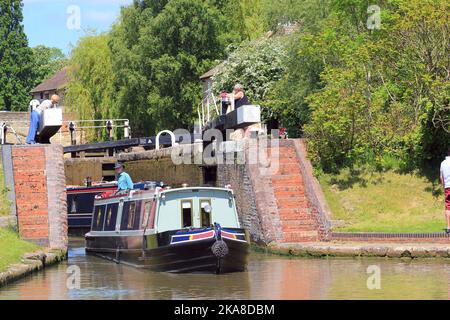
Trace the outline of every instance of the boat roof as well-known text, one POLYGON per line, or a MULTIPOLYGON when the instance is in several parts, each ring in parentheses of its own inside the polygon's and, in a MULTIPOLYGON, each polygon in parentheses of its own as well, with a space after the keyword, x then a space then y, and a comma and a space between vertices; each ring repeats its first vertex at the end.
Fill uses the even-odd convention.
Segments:
POLYGON ((179 187, 181 188, 176 188, 164 189, 160 191, 161 195, 163 193, 177 192, 184 191, 204 190, 217 191, 225 191, 233 193, 233 190, 230 188, 210 187, 179 187))
POLYGON ((104 193, 100 195, 95 198, 96 201, 106 202, 111 201, 117 201, 121 198, 136 199, 142 199, 153 198, 164 194, 180 192, 195 192, 200 190, 215 191, 220 191, 229 192, 233 195, 233 190, 230 188, 208 187, 182 187, 178 188, 166 188, 168 189, 161 188, 142 190, 137 189, 126 192, 120 193, 104 193))

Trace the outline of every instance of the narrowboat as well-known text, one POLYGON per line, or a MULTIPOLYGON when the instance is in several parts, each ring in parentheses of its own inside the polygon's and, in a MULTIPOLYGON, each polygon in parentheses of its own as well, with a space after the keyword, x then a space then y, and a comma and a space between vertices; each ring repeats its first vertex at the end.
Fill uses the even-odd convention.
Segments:
POLYGON ((227 188, 199 187, 166 188, 156 187, 152 190, 134 190, 116 193, 106 193, 96 196, 91 229, 86 235, 86 252, 120 263, 131 265, 135 267, 167 272, 178 273, 194 272, 223 273, 244 271, 246 267, 249 242, 248 232, 240 226, 233 191, 227 188))
POLYGON ((72 231, 76 229, 84 229, 86 233, 90 229, 92 220, 92 212, 93 212, 95 196, 105 192, 111 192, 117 190, 117 183, 100 183, 88 186, 69 186, 66 188, 67 194, 67 206, 68 228, 72 231))
MULTIPOLYGON (((85 186, 67 186, 66 190, 67 194, 67 206, 68 228, 71 233, 84 234, 89 231, 92 223, 92 215, 94 207, 95 196, 96 196, 105 192, 115 192, 117 189, 117 181, 111 182, 90 182, 85 186), (76 231, 81 230, 85 232, 81 233, 76 231)), ((134 183, 134 189, 144 189, 162 185, 162 182, 148 181, 134 183)))

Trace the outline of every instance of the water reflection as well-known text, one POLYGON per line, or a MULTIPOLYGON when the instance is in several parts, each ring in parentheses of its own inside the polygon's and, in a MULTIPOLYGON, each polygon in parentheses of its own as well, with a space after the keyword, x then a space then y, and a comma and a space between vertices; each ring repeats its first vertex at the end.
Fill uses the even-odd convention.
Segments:
POLYGON ((423 260, 411 261, 376 259, 293 259, 255 254, 251 255, 247 272, 222 275, 156 273, 113 263, 91 256, 86 256, 81 242, 74 241, 70 250, 68 262, 49 268, 43 272, 33 275, 0 289, 0 299, 180 299, 367 299, 446 299, 450 298, 449 287, 450 263, 443 261, 423 260), (368 278, 367 269, 370 265, 378 265, 381 271, 381 290, 368 290, 366 283, 368 278), (76 264, 81 270, 81 289, 68 289, 66 284, 68 278, 67 267, 76 264))

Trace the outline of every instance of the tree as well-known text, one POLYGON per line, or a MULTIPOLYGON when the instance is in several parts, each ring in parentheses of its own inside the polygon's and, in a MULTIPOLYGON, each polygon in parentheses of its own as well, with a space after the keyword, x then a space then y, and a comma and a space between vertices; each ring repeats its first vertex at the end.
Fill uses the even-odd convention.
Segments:
POLYGON ((297 23, 301 24, 303 30, 310 31, 315 31, 320 30, 321 24, 329 15, 332 0, 280 0, 276 1, 270 0, 259 0, 262 2, 263 14, 259 18, 259 20, 267 30, 277 30, 280 25, 291 23, 297 23))
POLYGON ((285 70, 284 65, 284 61, 287 55, 285 42, 287 38, 278 36, 270 38, 263 37, 255 41, 249 42, 245 42, 229 56, 221 67, 219 71, 213 78, 213 86, 214 90, 217 95, 222 91, 231 92, 234 85, 238 83, 243 85, 247 96, 252 104, 261 104, 265 120, 274 118, 279 119, 279 110, 274 102, 275 97, 270 97, 269 94, 278 81, 282 78, 285 70))
POLYGON ((0 110, 27 110, 29 99, 29 92, 33 85, 32 74, 32 51, 28 46, 28 42, 22 24, 23 17, 22 12, 22 1, 18 0, 0 0, 0 102, 0 110))
POLYGON ((65 66, 67 62, 66 58, 63 52, 58 48, 47 47, 43 45, 40 45, 32 48, 33 54, 33 74, 34 86, 38 85, 44 80, 50 77, 65 66))
MULTIPOLYGON (((66 103, 70 109, 76 112, 80 119, 111 119, 117 116, 114 99, 115 95, 114 88, 114 76, 111 61, 111 53, 108 46, 109 36, 106 34, 88 35, 81 38, 75 48, 73 49, 69 63, 69 80, 66 97, 66 103)), ((98 130, 90 138, 96 140, 101 139, 102 131, 98 130)))
POLYGON ((310 139, 310 149, 313 160, 325 170, 337 170, 341 167, 370 162, 380 165, 386 157, 395 157, 402 169, 420 168, 438 161, 445 152, 448 142, 450 111, 449 101, 450 91, 449 31, 448 23, 450 6, 447 0, 436 0, 386 1, 383 5, 382 23, 380 30, 368 30, 365 26, 366 1, 351 0, 347 2, 334 1, 333 12, 321 32, 302 39, 303 49, 298 53, 309 60, 316 58, 321 63, 320 85, 304 99, 310 112, 310 120, 305 126, 305 133, 310 139))
POLYGON ((198 77, 212 66, 215 60, 222 58, 225 48, 222 42, 223 36, 222 19, 218 10, 205 2, 193 0, 169 0, 165 6, 152 7, 152 2, 137 2, 122 11, 120 22, 114 26, 110 44, 116 81, 115 85, 118 90, 118 107, 121 115, 131 119, 136 132, 141 135, 148 135, 163 129, 192 128, 195 110, 201 99, 201 86, 198 77))
POLYGON ((244 10, 242 4, 242 0, 209 0, 210 4, 218 10, 223 17, 223 23, 222 27, 224 28, 225 32, 222 33, 223 39, 221 39, 221 42, 230 47, 233 48, 237 45, 244 40, 249 39, 250 35, 245 23, 244 10))

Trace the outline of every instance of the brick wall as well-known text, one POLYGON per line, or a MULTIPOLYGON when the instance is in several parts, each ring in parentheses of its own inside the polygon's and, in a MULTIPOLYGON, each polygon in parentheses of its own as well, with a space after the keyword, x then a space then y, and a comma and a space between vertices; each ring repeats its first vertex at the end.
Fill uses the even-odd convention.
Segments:
POLYGON ((441 243, 448 244, 450 240, 450 235, 444 232, 428 233, 394 233, 372 232, 332 232, 331 235, 332 240, 337 241, 355 242, 374 243, 402 243, 406 244, 415 243, 441 243))
POLYGON ((165 148, 165 149, 145 151, 143 152, 123 153, 118 155, 118 161, 125 163, 126 170, 134 181, 153 180, 160 180, 170 184, 181 184, 186 183, 192 186, 198 186, 204 184, 204 171, 202 166, 193 164, 183 164, 177 165, 173 163, 171 156, 172 148, 165 148))
POLYGON ((66 195, 63 156, 63 151, 62 146, 54 145, 36 145, 32 146, 14 146, 12 149, 12 157, 15 193, 18 224, 19 233, 22 239, 30 240, 44 246, 55 248, 67 248, 67 222, 66 195))
POLYGON ((222 187, 225 185, 230 184, 234 191, 240 223, 242 227, 249 231, 253 242, 262 243, 267 242, 267 240, 263 235, 263 232, 257 205, 255 194, 251 179, 248 173, 246 166, 242 164, 226 165, 220 164, 217 169, 217 186, 222 187))
POLYGON ((100 157, 98 158, 65 158, 64 160, 66 181, 67 186, 74 185, 85 185, 86 181, 86 177, 91 177, 93 181, 102 181, 105 176, 114 176, 114 170, 105 170, 109 168, 103 169, 103 165, 111 167, 117 162, 117 159, 113 157, 100 157))
POLYGON ((68 233, 67 200, 63 148, 61 145, 50 145, 45 148, 46 170, 47 196, 49 227, 49 243, 51 248, 66 248, 68 243, 68 233))
POLYGON ((312 173, 312 168, 306 157, 306 149, 300 140, 273 140, 266 152, 268 156, 270 165, 265 166, 259 163, 253 164, 248 161, 254 152, 249 146, 250 140, 247 140, 245 147, 246 163, 241 165, 231 164, 218 165, 217 180, 220 185, 230 184, 235 191, 237 204, 243 224, 251 233, 253 240, 266 242, 304 242, 322 240, 328 240, 330 227, 329 220, 329 214, 319 185, 312 173))

